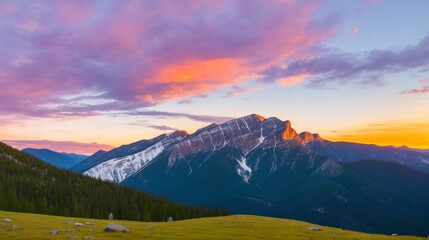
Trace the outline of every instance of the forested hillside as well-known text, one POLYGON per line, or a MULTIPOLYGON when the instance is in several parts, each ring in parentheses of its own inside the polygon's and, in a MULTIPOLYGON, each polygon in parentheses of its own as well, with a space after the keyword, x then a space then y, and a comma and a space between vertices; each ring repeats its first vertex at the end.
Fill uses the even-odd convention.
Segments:
POLYGON ((111 183, 106 182, 77 174, 51 166, 32 156, 12 148, 5 144, 0 142, 0 210, 82 217, 99 218, 106 218, 109 212, 113 212, 118 219, 151 221, 164 221, 171 216, 175 219, 185 219, 212 216, 227 215, 227 211, 219 209, 207 209, 181 205, 160 197, 156 197, 111 183))

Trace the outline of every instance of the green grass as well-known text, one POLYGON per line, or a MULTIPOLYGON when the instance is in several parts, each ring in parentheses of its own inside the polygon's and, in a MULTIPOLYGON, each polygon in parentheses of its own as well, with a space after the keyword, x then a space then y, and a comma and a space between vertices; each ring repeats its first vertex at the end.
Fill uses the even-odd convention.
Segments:
MULTIPOLYGON (((344 240, 359 239, 392 239, 391 236, 368 234, 321 226, 304 222, 291 220, 245 215, 237 215, 222 217, 203 218, 190 220, 176 221, 171 223, 122 221, 118 220, 113 221, 64 217, 0 211, 0 239, 68 239, 68 236, 77 236, 80 238, 69 238, 72 239, 84 239, 85 236, 91 236, 95 239, 181 239, 277 239, 285 240, 300 239, 310 240, 311 239, 323 240, 344 239, 344 240), (102 231, 110 222, 114 222, 123 225, 127 228, 133 233, 126 233, 118 232, 114 233, 102 231), (96 225, 86 225, 82 227, 77 227, 66 224, 66 221, 79 222, 83 223, 89 221, 96 225), (52 230, 72 230, 69 232, 62 232, 54 236, 50 234, 52 230), (311 231, 307 229, 313 226, 321 227, 321 231, 311 231), (9 218, 14 221, 11 223, 3 222, 3 218, 9 218), (11 229, 11 225, 17 225, 23 229, 11 229), (152 225, 153 229, 147 229, 145 228, 152 225)), ((398 236, 393 239, 424 239, 422 238, 403 236, 398 236)))

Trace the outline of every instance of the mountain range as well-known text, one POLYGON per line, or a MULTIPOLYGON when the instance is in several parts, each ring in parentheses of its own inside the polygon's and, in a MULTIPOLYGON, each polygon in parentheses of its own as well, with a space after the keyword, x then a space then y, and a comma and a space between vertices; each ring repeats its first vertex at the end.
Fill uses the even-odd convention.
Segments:
POLYGON ((253 114, 218 125, 212 124, 191 134, 181 131, 161 135, 155 138, 121 146, 108 152, 99 151, 71 168, 75 172, 164 196, 179 202, 207 207, 223 207, 234 213, 245 213, 298 219, 338 227, 369 232, 427 235, 429 230, 429 193, 426 188, 429 184, 429 157, 426 152, 421 152, 406 148, 382 147, 374 145, 343 142, 332 142, 324 139, 317 134, 307 132, 297 133, 292 127, 290 121, 283 121, 277 118, 265 118, 257 114, 253 114))
POLYGON ((83 160, 88 157, 87 155, 71 153, 60 152, 56 152, 48 149, 41 149, 27 148, 22 150, 22 151, 38 158, 42 160, 47 163, 60 168, 67 169, 73 166, 74 166, 83 160))

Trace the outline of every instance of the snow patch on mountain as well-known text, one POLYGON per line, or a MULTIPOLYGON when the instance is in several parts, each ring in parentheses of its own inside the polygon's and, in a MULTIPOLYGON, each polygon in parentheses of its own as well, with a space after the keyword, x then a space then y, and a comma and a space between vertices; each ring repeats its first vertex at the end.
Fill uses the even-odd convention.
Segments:
POLYGON ((130 155, 123 157, 111 159, 104 162, 88 170, 83 174, 91 177, 114 182, 119 183, 136 172, 143 168, 161 153, 164 151, 164 147, 162 142, 159 142, 138 153, 130 155))
POLYGON ((238 162, 238 164, 236 170, 237 170, 237 174, 246 182, 248 183, 249 178, 250 178, 252 173, 252 169, 247 165, 247 160, 245 157, 241 157, 241 159, 236 161, 238 162))

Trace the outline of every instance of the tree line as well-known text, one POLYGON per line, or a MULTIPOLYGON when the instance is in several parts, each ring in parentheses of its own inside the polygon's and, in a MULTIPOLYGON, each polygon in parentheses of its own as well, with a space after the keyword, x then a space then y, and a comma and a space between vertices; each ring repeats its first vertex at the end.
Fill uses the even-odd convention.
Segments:
POLYGON ((111 211, 115 214, 115 218, 140 221, 166 221, 170 216, 176 220, 227 215, 227 209, 208 209, 175 203, 164 198, 151 195, 112 183, 99 180, 54 167, 32 156, 22 152, 0 142, 0 209, 7 211, 25 212, 64 216, 105 219, 111 211))

